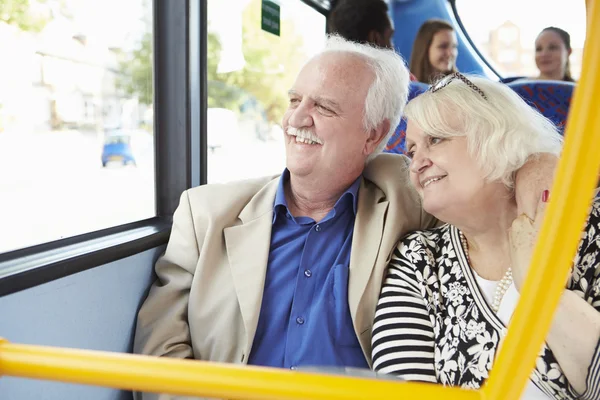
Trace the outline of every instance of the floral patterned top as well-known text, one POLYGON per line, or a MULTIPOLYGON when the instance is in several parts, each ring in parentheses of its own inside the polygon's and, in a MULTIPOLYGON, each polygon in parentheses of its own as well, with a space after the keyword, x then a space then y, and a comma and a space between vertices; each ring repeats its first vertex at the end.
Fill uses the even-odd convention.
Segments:
MULTIPOLYGON (((434 229, 416 232, 405 237, 394 251, 378 302, 372 336, 373 366, 376 371, 398 375, 407 380, 415 380, 476 389, 480 388, 487 378, 498 348, 506 333, 506 327, 485 300, 477 283, 474 272, 469 266, 460 239, 460 232, 456 227, 447 224, 434 229)), ((600 201, 593 205, 579 246, 572 273, 568 280, 567 289, 576 293, 600 311, 600 201)), ((588 372, 586 393, 578 395, 568 382, 550 348, 544 345, 537 359, 536 368, 529 379, 550 399, 600 399, 600 350, 597 348, 588 372)))

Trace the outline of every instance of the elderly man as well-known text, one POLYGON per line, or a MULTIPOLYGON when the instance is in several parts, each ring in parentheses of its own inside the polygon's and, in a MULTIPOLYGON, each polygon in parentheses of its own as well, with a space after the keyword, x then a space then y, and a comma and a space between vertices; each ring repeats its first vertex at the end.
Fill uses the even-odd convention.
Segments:
MULTIPOLYGON (((186 191, 175 214, 171 237, 166 252, 156 265, 157 279, 139 313, 135 342, 135 352, 152 355, 289 368, 300 366, 334 366, 369 368, 371 328, 383 273, 395 243, 408 232, 429 227, 436 222, 421 209, 420 200, 408 183, 407 164, 405 156, 378 154, 397 125, 406 100, 409 77, 403 59, 391 50, 370 47, 331 36, 324 50, 303 67, 289 93, 289 106, 283 121, 288 168, 279 176, 220 185, 207 185, 186 191)), ((521 171, 517 187, 541 187, 532 197, 533 205, 548 182, 532 185, 537 180, 535 173, 521 171)))

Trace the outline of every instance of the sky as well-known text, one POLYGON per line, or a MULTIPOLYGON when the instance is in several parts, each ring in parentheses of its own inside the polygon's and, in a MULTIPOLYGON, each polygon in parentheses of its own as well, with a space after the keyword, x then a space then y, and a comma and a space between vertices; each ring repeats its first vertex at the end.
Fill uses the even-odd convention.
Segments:
POLYGON ((500 1, 482 0, 456 0, 457 9, 466 30, 473 39, 480 42, 480 38, 487 38, 490 30, 497 27, 507 20, 511 21, 521 28, 523 45, 532 46, 537 35, 543 28, 551 25, 559 27, 570 33, 573 48, 582 48, 585 40, 586 25, 585 0, 504 0, 500 1))
MULTIPOLYGON (((218 69, 222 73, 240 69, 244 67, 243 50, 243 45, 253 45, 242 42, 242 14, 244 10, 252 0, 208 0, 208 11, 209 29, 219 35, 223 50, 218 69)), ((323 47, 325 40, 325 17, 307 5, 298 0, 275 0, 280 6, 281 16, 281 25, 292 19, 297 33, 303 37, 304 52, 309 57, 317 52, 323 47)), ((256 21, 257 26, 261 21, 256 21)))
MULTIPOLYGON (((325 37, 325 17, 307 5, 298 0, 273 0, 280 5, 282 24, 287 20, 294 20, 296 28, 299 34, 303 36, 307 54, 311 54, 317 52, 324 45, 325 37)), ((210 23, 214 29, 218 30, 221 36, 234 35, 239 35, 241 26, 237 29, 231 27, 233 21, 241 21, 241 14, 251 0, 208 0, 208 16, 210 23)), ((224 41, 228 42, 228 38, 224 38, 224 41)), ((257 25, 261 22, 257 20, 257 25)))
POLYGON ((147 0, 104 0, 100 1, 80 0, 65 0, 66 4, 73 15, 74 26, 82 32, 84 32, 97 41, 100 41, 108 47, 127 47, 131 45, 131 42, 137 40, 145 28, 142 21, 146 13, 151 12, 151 10, 145 10, 145 4, 152 4, 152 2, 147 0))
MULTIPOLYGON (((496 27, 508 19, 521 27, 524 41, 534 41, 537 34, 544 26, 555 25, 568 31, 571 35, 573 47, 582 47, 585 37, 585 0, 580 0, 457 0, 457 7, 465 26, 472 37, 486 36, 491 27, 496 27)), ((144 17, 144 6, 145 0, 106 0, 100 1, 78 0, 66 0, 74 15, 76 24, 94 36, 102 37, 110 46, 122 44, 125 38, 141 28, 136 24, 144 17)), ((323 43, 323 24, 314 21, 325 20, 307 5, 298 0, 275 0, 281 5, 282 19, 293 18, 297 21, 306 21, 302 34, 308 43, 323 43)), ((208 0, 209 18, 220 18, 242 10, 250 0, 208 0)))
MULTIPOLYGON (((467 31, 476 43, 486 42, 490 31, 509 19, 521 28, 523 46, 532 47, 538 33, 546 26, 553 25, 563 28, 571 34, 572 48, 582 48, 585 37, 585 0, 580 0, 457 0, 457 8, 467 31)), ((150 11, 144 9, 152 2, 148 0, 106 0, 100 1, 78 0, 65 0, 74 15, 74 24, 90 36, 100 40, 110 47, 121 47, 126 49, 132 45, 143 31, 144 27, 140 20, 150 11)), ((319 50, 324 43, 324 35, 325 21, 324 17, 299 0, 274 0, 281 5, 282 21, 293 19, 300 34, 304 37, 305 51, 308 55, 319 50)), ((232 47, 239 48, 240 43, 241 27, 237 26, 241 20, 241 13, 251 0, 208 0, 209 20, 213 21, 213 26, 220 26, 219 34, 231 37, 224 42, 237 43, 232 47)))

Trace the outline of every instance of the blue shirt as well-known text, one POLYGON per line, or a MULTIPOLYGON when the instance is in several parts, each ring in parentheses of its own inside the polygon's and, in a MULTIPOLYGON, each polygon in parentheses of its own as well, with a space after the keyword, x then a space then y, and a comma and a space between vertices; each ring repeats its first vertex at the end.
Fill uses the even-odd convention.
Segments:
POLYGON ((333 209, 318 224, 310 217, 293 217, 289 212, 284 193, 284 184, 289 178, 289 172, 285 170, 280 180, 274 204, 274 215, 265 286, 256 335, 248 362, 252 365, 291 368, 298 366, 346 366, 364 368, 368 366, 355 333, 348 304, 348 285, 350 253, 361 177, 357 179, 336 203, 333 209))

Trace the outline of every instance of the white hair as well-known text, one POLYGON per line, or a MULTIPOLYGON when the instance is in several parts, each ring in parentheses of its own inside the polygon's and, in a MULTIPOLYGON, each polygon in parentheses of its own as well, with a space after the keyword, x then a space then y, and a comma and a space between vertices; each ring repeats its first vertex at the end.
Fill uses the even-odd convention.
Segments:
POLYGON ((429 136, 442 138, 462 136, 466 136, 469 154, 475 159, 488 182, 501 181, 509 188, 513 188, 515 174, 530 158, 540 153, 550 153, 558 155, 562 147, 562 137, 553 123, 528 104, 515 92, 504 84, 480 77, 466 76, 470 81, 484 92, 487 100, 478 92, 464 82, 457 78, 434 92, 428 91, 410 101, 405 109, 405 117, 418 126, 429 136))
POLYGON ((328 35, 325 48, 316 57, 323 54, 336 52, 357 55, 363 59, 374 74, 374 79, 368 91, 365 101, 365 109, 363 117, 364 129, 368 132, 375 128, 385 120, 389 121, 390 125, 389 130, 376 149, 369 157, 367 162, 382 151, 399 124, 408 95, 409 73, 403 58, 393 50, 349 41, 337 35, 328 35))

